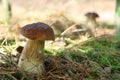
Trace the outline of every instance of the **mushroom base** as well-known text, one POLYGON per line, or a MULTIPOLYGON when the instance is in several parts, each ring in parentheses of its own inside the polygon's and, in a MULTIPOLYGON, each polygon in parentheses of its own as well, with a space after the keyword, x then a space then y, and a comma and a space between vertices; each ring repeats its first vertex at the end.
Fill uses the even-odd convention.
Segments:
POLYGON ((28 40, 28 43, 27 41, 26 45, 23 50, 19 59, 18 66, 20 69, 21 70, 26 71, 32 73, 38 74, 42 74, 44 71, 44 67, 43 63, 44 57, 43 51, 44 45, 44 41, 32 40, 28 40))
POLYGON ((28 60, 24 59, 25 60, 22 60, 20 64, 17 66, 21 69, 19 70, 30 72, 28 73, 32 73, 40 75, 44 72, 44 67, 43 62, 44 61, 40 62, 41 61, 37 62, 33 59, 28 60))

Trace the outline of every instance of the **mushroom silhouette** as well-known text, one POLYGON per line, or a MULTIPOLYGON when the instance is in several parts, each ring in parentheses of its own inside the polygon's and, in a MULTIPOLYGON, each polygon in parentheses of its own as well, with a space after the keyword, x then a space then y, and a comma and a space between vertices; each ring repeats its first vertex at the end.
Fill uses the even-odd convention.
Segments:
POLYGON ((84 15, 88 18, 87 19, 85 23, 85 27, 87 30, 88 27, 87 26, 90 21, 94 26, 94 30, 90 33, 92 33, 92 36, 97 36, 93 33, 96 33, 96 28, 98 25, 98 21, 97 23, 96 18, 100 17, 99 16, 96 12, 89 12, 84 15))
POLYGON ((31 73, 40 74, 40 75, 45 71, 43 62, 44 60, 44 56, 43 52, 45 40, 54 40, 55 38, 53 29, 48 25, 42 22, 36 22, 38 23, 34 23, 26 25, 25 26, 21 28, 20 32, 23 36, 28 38, 28 40, 25 46, 22 51, 21 55, 18 62, 18 66, 20 69, 21 70, 31 73))
POLYGON ((85 14, 86 17, 91 20, 96 20, 97 17, 98 19, 99 15, 97 13, 93 12, 89 12, 85 14))

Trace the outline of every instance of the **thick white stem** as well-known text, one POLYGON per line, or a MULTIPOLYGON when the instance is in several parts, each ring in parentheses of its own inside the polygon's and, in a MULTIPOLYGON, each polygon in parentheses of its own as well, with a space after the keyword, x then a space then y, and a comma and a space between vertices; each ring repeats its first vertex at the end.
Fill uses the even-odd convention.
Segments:
POLYGON ((18 67, 23 70, 29 72, 39 74, 43 73, 44 71, 43 58, 44 58, 43 51, 44 45, 44 41, 32 40, 28 40, 28 42, 27 42, 25 47, 24 48, 22 52, 18 63, 18 67))

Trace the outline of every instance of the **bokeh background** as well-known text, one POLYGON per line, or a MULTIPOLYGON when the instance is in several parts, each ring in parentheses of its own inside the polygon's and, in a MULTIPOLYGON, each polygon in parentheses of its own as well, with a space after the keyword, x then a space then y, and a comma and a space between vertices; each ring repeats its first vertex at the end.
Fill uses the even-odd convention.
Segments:
MULTIPOLYGON (((99 18, 97 20, 99 24, 103 27, 105 26, 110 27, 114 27, 115 18, 115 14, 116 0, 25 0, 10 0, 11 6, 11 10, 12 16, 10 20, 10 25, 12 32, 16 32, 16 26, 23 27, 25 25, 30 23, 39 22, 44 22, 50 24, 48 25, 52 25, 54 23, 58 24, 56 21, 59 20, 61 20, 63 25, 58 25, 61 26, 66 26, 66 22, 70 23, 64 30, 71 26, 72 25, 77 23, 80 24, 84 24, 86 20, 85 14, 88 12, 96 12, 99 16, 99 18), (61 15, 62 17, 64 14, 64 18, 61 19, 61 15), (66 20, 63 20, 64 19, 66 20), (70 21, 72 22, 69 22, 70 21)), ((0 14, 1 30, 4 31, 0 33, 2 34, 1 38, 7 35, 6 34, 6 32, 10 32, 9 31, 5 29, 3 22, 4 16, 5 18, 3 5, 4 4, 0 3, 0 8, 1 16, 0 14), (4 33, 5 35, 3 35, 4 33)), ((13 34, 7 34, 8 36, 13 34)), ((100 32, 102 31, 99 28, 100 32)), ((110 32, 112 31, 107 31, 110 32)), ((18 27, 17 28, 18 31, 18 27)))

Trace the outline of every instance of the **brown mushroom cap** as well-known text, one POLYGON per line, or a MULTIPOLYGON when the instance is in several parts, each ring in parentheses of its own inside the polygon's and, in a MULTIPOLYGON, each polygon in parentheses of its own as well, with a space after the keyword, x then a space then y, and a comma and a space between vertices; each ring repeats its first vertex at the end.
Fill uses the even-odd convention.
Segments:
POLYGON ((99 16, 97 13, 93 12, 89 12, 84 15, 87 17, 93 19, 100 17, 99 16))
POLYGON ((20 32, 21 34, 29 39, 36 40, 42 40, 40 41, 47 40, 54 40, 55 38, 53 29, 48 25, 44 23, 40 22, 35 23, 26 25, 25 26, 21 28, 20 32))

